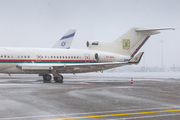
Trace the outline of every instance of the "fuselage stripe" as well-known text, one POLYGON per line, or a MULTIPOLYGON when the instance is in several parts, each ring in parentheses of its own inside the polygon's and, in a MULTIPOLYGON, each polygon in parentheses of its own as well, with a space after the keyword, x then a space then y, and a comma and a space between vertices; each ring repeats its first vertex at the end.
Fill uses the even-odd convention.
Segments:
POLYGON ((31 62, 46 63, 46 62, 49 63, 53 62, 54 63, 80 63, 93 62, 97 62, 94 60, 43 60, 31 59, 27 60, 21 59, 0 59, 0 63, 21 63, 26 62, 24 63, 31 62))

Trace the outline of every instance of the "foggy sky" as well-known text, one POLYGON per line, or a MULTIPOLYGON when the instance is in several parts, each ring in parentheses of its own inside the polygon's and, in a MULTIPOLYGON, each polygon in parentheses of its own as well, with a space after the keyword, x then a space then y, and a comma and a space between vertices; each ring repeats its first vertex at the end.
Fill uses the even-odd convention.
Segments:
POLYGON ((132 27, 154 28, 175 27, 179 28, 174 31, 163 31, 159 34, 151 36, 144 46, 142 47, 140 51, 144 51, 145 53, 142 60, 138 66, 161 66, 161 45, 160 40, 164 40, 163 47, 163 53, 164 63, 165 67, 170 67, 174 64, 180 67, 180 41, 179 36, 180 32, 180 0, 0 0, 0 47, 38 47, 42 48, 51 47, 66 33, 68 29, 77 29, 77 30, 71 49, 77 49, 81 48, 83 49, 87 49, 86 44, 86 40, 111 41, 115 40, 126 32, 132 27))

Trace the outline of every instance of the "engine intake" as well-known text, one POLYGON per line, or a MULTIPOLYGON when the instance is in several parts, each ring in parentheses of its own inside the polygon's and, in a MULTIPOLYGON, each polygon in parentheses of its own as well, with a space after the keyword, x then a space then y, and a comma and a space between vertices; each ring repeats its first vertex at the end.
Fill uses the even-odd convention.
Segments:
POLYGON ((98 53, 95 53, 94 57, 96 62, 97 61, 99 60, 99 56, 98 53))

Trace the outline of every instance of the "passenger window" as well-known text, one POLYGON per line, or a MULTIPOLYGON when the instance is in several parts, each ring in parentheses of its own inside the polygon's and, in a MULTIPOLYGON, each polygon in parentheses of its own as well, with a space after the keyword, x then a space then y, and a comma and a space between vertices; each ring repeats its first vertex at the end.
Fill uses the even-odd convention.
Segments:
POLYGON ((23 58, 23 56, 20 57, 23 58))
POLYGON ((67 55, 66 58, 67 60, 67 55))
POLYGON ((13 58, 13 56, 10 57, 13 58))
POLYGON ((78 55, 77 58, 78 60, 78 55))
POLYGON ((60 57, 61 59, 61 56, 60 57))
POLYGON ((4 55, 4 58, 6 58, 6 55, 4 55))
POLYGON ((37 57, 40 58, 40 56, 37 57))
POLYGON ((45 57, 46 59, 46 56, 45 57))
POLYGON ((74 60, 76 58, 74 55, 74 60))
POLYGON ((56 56, 53 57, 56 58, 56 56))
POLYGON ((58 59, 58 56, 57 57, 58 59))
POLYGON ((30 58, 30 56, 27 57, 30 58))
POLYGON ((1 55, 1 58, 3 58, 3 55, 1 55))
POLYGON ((49 56, 48 57, 49 59, 49 56))
POLYGON ((7 57, 10 58, 9 54, 7 57))
POLYGON ((73 56, 70 57, 73 59, 73 56))
POLYGON ((53 58, 53 56, 50 57, 53 58))
POLYGON ((20 58, 20 56, 17 57, 20 58))
POLYGON ((23 57, 26 58, 26 56, 23 57))
POLYGON ((70 59, 70 56, 67 57, 70 59))
POLYGON ((43 58, 43 56, 40 57, 43 58))
POLYGON ((64 55, 63 58, 64 60, 64 55))

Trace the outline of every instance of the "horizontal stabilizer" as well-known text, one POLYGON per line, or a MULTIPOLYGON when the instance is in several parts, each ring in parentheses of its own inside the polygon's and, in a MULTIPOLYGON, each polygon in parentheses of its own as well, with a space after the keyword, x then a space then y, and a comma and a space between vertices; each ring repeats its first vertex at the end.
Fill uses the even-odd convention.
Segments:
POLYGON ((156 29, 135 29, 136 33, 137 32, 150 31, 155 31, 158 30, 156 31, 161 30, 175 30, 177 28, 156 28, 158 29, 154 28, 156 29))
POLYGON ((134 64, 138 64, 140 61, 144 53, 145 52, 141 52, 139 53, 128 62, 129 63, 134 64))

